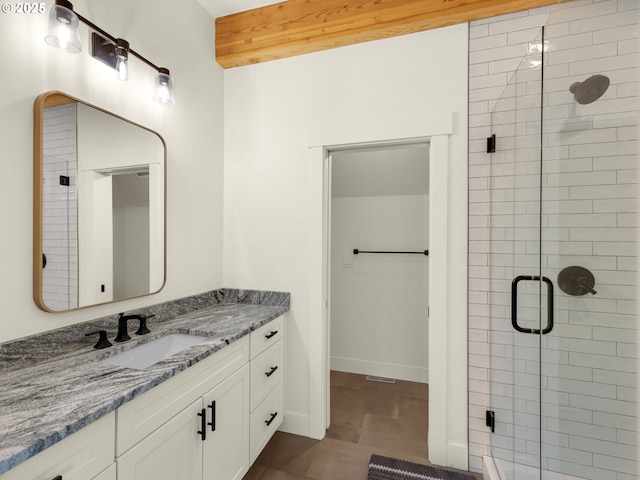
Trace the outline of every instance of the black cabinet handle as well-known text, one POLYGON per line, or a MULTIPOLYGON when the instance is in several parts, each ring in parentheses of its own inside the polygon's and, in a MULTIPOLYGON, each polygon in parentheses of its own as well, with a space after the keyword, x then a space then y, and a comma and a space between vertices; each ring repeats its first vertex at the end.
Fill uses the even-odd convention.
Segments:
POLYGON ((52 479, 53 480, 63 480, 63 477, 60 475, 57 476, 52 479))
POLYGON ((278 333, 277 329, 276 331, 271 331, 269 334, 265 335, 265 338, 268 339, 272 338, 274 336, 278 333))
POLYGON ((196 414, 201 417, 201 430, 197 431, 197 434, 201 435, 201 440, 204 441, 206 440, 206 409, 203 408, 200 413, 196 414))
POLYGON ((216 401, 212 401, 210 405, 207 407, 211 409, 212 421, 207 423, 211 427, 211 431, 215 433, 216 427, 216 401))
POLYGON ((548 334, 553 330, 554 316, 553 283, 546 277, 522 275, 514 278, 512 282, 511 299, 511 319, 513 328, 519 332, 534 334, 548 334), (529 281, 539 281, 541 280, 547 284, 547 324, 543 330, 522 327, 518 324, 517 313, 517 286, 519 282, 524 280, 529 281))
POLYGON ((278 414, 277 412, 270 414, 270 418, 269 420, 265 420, 265 423, 268 427, 272 423, 277 416, 278 414))
POLYGON ((269 377, 278 369, 278 366, 272 366, 269 372, 265 372, 265 374, 268 378, 269 377))

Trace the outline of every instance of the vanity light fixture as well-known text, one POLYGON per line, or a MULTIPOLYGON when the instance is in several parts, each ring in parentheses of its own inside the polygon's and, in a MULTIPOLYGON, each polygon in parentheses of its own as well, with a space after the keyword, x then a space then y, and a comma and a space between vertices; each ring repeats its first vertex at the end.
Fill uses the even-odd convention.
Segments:
POLYGON ((65 0, 56 1, 50 10, 48 22, 48 33, 45 39, 46 43, 57 48, 59 48, 70 53, 79 53, 82 47, 78 37, 78 17, 73 10, 71 3, 65 0))
POLYGON ((79 53, 82 48, 77 31, 79 22, 85 23, 92 31, 92 56, 116 70, 117 77, 121 80, 128 80, 128 60, 130 54, 142 61, 158 72, 155 82, 155 88, 153 96, 153 100, 165 106, 173 106, 175 102, 173 86, 173 80, 168 69, 163 67, 159 67, 129 47, 129 42, 123 39, 114 37, 73 10, 73 5, 67 0, 56 0, 50 9, 48 25, 48 33, 45 39, 47 44, 71 53, 79 53))

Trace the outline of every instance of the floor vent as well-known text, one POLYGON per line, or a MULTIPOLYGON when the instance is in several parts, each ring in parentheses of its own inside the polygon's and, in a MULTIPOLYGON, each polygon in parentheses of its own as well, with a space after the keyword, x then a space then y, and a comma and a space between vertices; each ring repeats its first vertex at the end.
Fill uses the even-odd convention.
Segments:
POLYGON ((367 375, 365 380, 393 384, 397 381, 395 379, 383 377, 375 376, 371 376, 367 375))

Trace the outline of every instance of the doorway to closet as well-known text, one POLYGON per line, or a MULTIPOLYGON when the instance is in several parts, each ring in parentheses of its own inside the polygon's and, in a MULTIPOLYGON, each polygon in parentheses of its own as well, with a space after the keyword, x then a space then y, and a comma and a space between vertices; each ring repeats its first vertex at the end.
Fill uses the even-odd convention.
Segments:
POLYGON ((338 149, 330 152, 330 187, 329 244, 329 293, 331 394, 330 406, 331 422, 327 435, 350 436, 350 441, 373 447, 395 447, 398 455, 427 456, 428 326, 429 146, 426 142, 338 149), (413 437, 410 449, 402 448, 400 438, 413 437))

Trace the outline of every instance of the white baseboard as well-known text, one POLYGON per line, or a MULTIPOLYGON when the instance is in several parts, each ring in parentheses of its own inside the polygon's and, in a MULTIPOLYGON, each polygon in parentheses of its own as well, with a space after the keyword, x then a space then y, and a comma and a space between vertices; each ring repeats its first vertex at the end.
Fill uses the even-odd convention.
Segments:
POLYGON ((378 362, 356 359, 335 356, 331 356, 331 369, 337 371, 367 375, 377 376, 422 383, 428 383, 428 368, 378 362))
POLYGON ((285 412, 285 416, 284 420, 280 426, 278 430, 287 433, 303 436, 310 437, 309 422, 309 417, 310 416, 292 412, 285 412))
POLYGON ((462 470, 468 470, 468 445, 464 444, 454 443, 449 442, 447 445, 447 466, 452 468, 456 468, 462 470))

